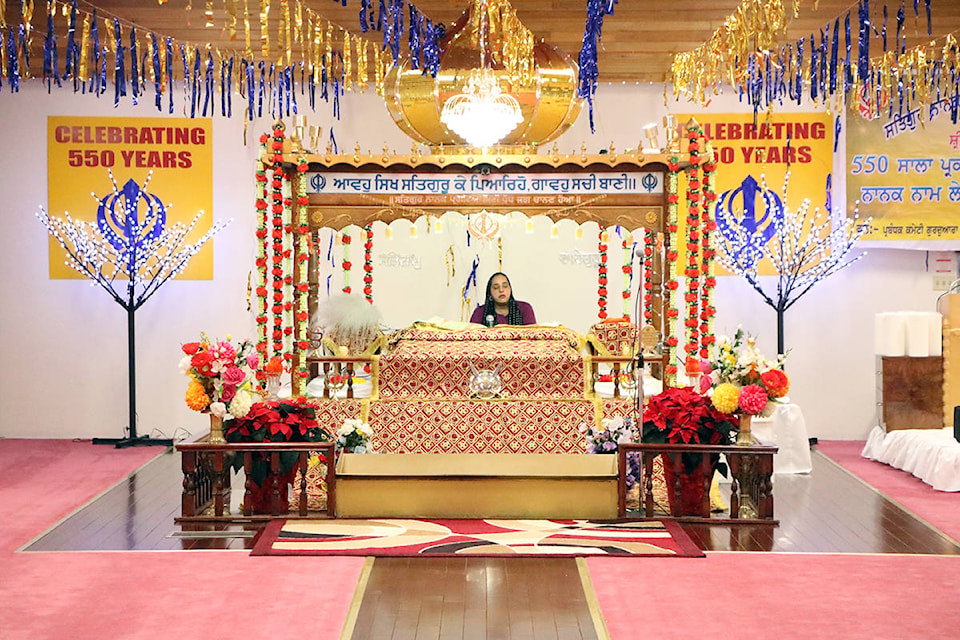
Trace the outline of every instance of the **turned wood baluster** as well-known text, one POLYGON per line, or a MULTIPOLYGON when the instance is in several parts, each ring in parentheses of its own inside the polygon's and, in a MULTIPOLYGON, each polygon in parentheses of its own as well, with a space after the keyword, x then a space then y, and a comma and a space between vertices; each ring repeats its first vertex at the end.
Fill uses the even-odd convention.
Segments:
POLYGON ((773 461, 772 456, 767 457, 760 457, 758 461, 760 469, 758 500, 758 514, 760 518, 773 518, 774 510, 774 502, 772 488, 773 461))
POLYGON ((213 452, 213 472, 214 512, 217 517, 223 516, 224 510, 224 493, 223 489, 224 467, 224 450, 218 450, 213 452))
POLYGON ((270 511, 271 515, 278 515, 280 512, 280 506, 279 501, 280 497, 279 484, 280 486, 279 455, 279 451, 270 451, 270 467, 269 478, 271 482, 270 505, 270 511))
POLYGON ((253 485, 252 476, 252 452, 246 450, 243 454, 245 477, 244 489, 245 488, 243 503, 243 513, 246 517, 252 515, 252 508, 251 489, 253 485))
POLYGON ((710 453, 702 453, 700 467, 703 478, 702 482, 703 484, 701 510, 701 516, 709 518, 711 511, 710 496, 710 488, 712 484, 713 474, 713 470, 710 461, 710 453))
POLYGON ((323 375, 324 379, 323 392, 323 396, 326 400, 331 397, 330 392, 329 378, 330 372, 330 363, 325 361, 323 364, 323 375))
POLYGON ((730 517, 734 519, 739 519, 740 494, 739 471, 739 466, 740 454, 728 454, 727 459, 729 466, 731 477, 731 496, 730 517))
POLYGON ((192 516, 196 515, 196 508, 197 452, 191 451, 181 451, 181 466, 183 474, 181 505, 181 516, 192 516))
POLYGON ((642 464, 644 471, 644 498, 645 516, 652 517, 654 512, 653 477, 652 478, 653 466, 653 461, 655 460, 656 454, 650 457, 647 451, 641 452, 642 460, 642 464))
POLYGON ((299 509, 298 511, 300 516, 307 516, 307 482, 306 478, 308 467, 308 452, 302 450, 299 455, 298 465, 300 472, 300 486, 299 509))
POLYGON ((620 382, 620 363, 616 361, 613 365, 613 398, 620 398, 619 388, 620 382))
POLYGON ((354 370, 354 362, 349 362, 345 364, 346 378, 347 382, 346 391, 346 398, 354 398, 353 382, 354 370))
POLYGON ((335 450, 335 446, 332 442, 327 445, 325 457, 327 461, 326 474, 327 498, 327 516, 335 519, 336 515, 335 485, 336 481, 335 467, 336 463, 335 450))

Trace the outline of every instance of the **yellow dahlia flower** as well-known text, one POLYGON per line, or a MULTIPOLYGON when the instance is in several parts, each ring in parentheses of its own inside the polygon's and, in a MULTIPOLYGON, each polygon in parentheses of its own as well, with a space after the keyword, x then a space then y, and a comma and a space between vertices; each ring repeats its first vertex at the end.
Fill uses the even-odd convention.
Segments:
POLYGON ((738 409, 739 391, 737 386, 731 383, 723 383, 715 387, 712 398, 712 403, 717 410, 724 413, 732 413, 738 409))
POLYGON ((185 396, 186 404, 192 409, 196 411, 202 411, 210 404, 210 399, 207 395, 202 384, 195 379, 192 379, 188 386, 185 396))

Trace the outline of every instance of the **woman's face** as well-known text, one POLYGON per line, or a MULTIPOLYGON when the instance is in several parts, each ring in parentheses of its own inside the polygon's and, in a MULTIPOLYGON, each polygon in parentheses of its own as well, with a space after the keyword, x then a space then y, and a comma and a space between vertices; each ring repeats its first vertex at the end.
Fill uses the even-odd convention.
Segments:
POLYGON ((491 282, 490 291, 492 296, 496 304, 503 305, 507 304, 511 296, 511 288, 508 279, 502 275, 496 275, 491 282))

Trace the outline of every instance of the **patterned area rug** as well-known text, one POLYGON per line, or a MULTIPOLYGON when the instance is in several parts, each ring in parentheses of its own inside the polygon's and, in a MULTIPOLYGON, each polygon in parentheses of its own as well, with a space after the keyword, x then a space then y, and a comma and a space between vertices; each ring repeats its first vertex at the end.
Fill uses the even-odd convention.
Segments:
POLYGON ((290 556, 295 555, 426 556, 539 556, 562 557, 605 555, 609 556, 704 557, 703 553, 674 521, 599 522, 574 520, 339 519, 335 520, 274 520, 263 531, 253 548, 252 555, 290 556))

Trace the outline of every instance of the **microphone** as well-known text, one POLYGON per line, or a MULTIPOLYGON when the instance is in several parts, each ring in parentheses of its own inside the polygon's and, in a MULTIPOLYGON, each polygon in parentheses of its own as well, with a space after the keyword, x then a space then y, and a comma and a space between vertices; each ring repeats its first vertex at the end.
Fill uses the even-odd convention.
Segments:
POLYGON ((484 325, 489 328, 491 328, 496 325, 495 324, 495 316, 489 314, 485 316, 484 321, 484 325))

